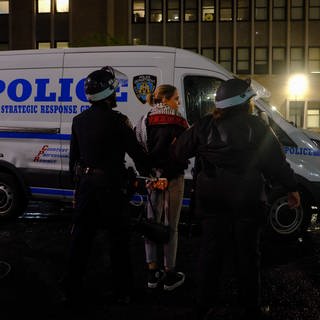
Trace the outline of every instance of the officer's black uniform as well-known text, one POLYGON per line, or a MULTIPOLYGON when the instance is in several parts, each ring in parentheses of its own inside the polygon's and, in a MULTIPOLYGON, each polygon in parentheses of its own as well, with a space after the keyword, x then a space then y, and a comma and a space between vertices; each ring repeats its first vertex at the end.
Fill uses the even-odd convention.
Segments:
POLYGON ((260 224, 265 208, 261 196, 263 195, 264 177, 274 176, 288 191, 297 191, 297 184, 293 171, 285 160, 285 156, 276 137, 269 127, 259 118, 248 114, 248 109, 234 107, 226 116, 219 119, 214 119, 213 115, 207 115, 187 131, 180 136, 175 144, 174 155, 181 162, 195 156, 200 165, 196 180, 196 214, 202 218, 202 242, 199 260, 197 304, 199 308, 207 309, 218 301, 217 292, 224 255, 229 252, 228 244, 231 237, 235 258, 236 272, 239 280, 241 305, 255 313, 260 306, 260 254, 259 250, 260 224))
MULTIPOLYGON (((77 296, 82 284, 82 278, 84 274, 94 236, 99 227, 108 228, 110 240, 110 256, 114 294, 120 298, 129 295, 132 282, 132 275, 129 250, 130 224, 127 207, 129 198, 126 193, 127 173, 125 166, 125 153, 129 154, 136 164, 137 169, 148 166, 147 157, 142 148, 138 143, 131 125, 127 117, 111 108, 109 103, 105 101, 93 102, 91 107, 74 118, 72 126, 72 136, 70 148, 70 170, 73 174, 78 162, 81 167, 76 189, 75 202, 75 210, 73 220, 74 225, 72 233, 71 246, 68 268, 64 283, 71 299, 77 296)), ((115 92, 110 99, 115 101, 115 92)))

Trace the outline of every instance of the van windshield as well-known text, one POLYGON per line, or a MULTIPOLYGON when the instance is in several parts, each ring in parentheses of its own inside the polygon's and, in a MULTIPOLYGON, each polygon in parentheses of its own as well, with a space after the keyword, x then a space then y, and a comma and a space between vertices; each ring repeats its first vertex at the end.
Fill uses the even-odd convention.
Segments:
POLYGON ((205 76, 197 76, 193 75, 191 76, 187 76, 184 78, 184 82, 185 104, 187 119, 190 125, 212 111, 215 107, 214 101, 216 92, 218 88, 223 81, 219 79, 213 77, 205 76))

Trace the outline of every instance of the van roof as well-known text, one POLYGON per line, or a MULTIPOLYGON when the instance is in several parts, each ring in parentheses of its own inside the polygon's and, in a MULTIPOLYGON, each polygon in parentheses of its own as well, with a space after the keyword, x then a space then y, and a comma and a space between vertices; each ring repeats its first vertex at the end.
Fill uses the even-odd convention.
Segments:
POLYGON ((15 55, 36 54, 50 54, 63 53, 67 54, 71 53, 110 52, 146 52, 171 53, 177 55, 176 63, 177 67, 184 67, 188 64, 188 67, 203 68, 203 69, 212 70, 214 65, 214 70, 220 73, 225 74, 227 73, 229 77, 233 77, 232 73, 230 73, 217 63, 197 53, 184 49, 177 48, 173 47, 162 46, 144 45, 127 45, 125 46, 107 46, 85 47, 60 48, 40 49, 16 50, 4 51, 0 51, 0 56, 10 55, 11 56, 15 55))

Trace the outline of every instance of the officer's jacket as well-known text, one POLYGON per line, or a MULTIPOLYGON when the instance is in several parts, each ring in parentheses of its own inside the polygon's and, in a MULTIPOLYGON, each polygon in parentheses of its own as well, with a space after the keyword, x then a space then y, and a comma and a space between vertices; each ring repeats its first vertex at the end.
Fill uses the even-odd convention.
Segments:
POLYGON ((72 134, 70 148, 70 156, 69 169, 72 174, 76 162, 80 161, 83 166, 102 170, 106 175, 109 182, 116 183, 126 173, 125 164, 125 152, 133 159, 138 170, 148 169, 148 160, 147 156, 137 141, 132 127, 127 117, 119 112, 112 109, 103 103, 95 103, 89 109, 74 117, 72 125, 72 134))
POLYGON ((213 115, 208 115, 201 119, 179 137, 176 142, 173 151, 174 156, 177 160, 182 162, 192 157, 196 157, 199 167, 197 187, 200 191, 199 197, 206 197, 210 200, 219 200, 232 201, 237 200, 236 206, 241 206, 258 199, 263 187, 263 178, 275 179, 289 191, 297 191, 297 183, 294 173, 286 159, 280 143, 271 129, 259 118, 241 111, 234 110, 226 117, 215 120, 213 115))

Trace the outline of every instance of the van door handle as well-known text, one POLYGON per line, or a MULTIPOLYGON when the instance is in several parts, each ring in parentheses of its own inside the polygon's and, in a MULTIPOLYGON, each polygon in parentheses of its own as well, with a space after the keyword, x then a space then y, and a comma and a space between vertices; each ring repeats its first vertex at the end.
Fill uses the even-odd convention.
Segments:
POLYGON ((25 133, 35 133, 52 134, 56 134, 60 133, 60 128, 39 128, 21 127, 6 127, 0 126, 0 132, 6 132, 25 133))

